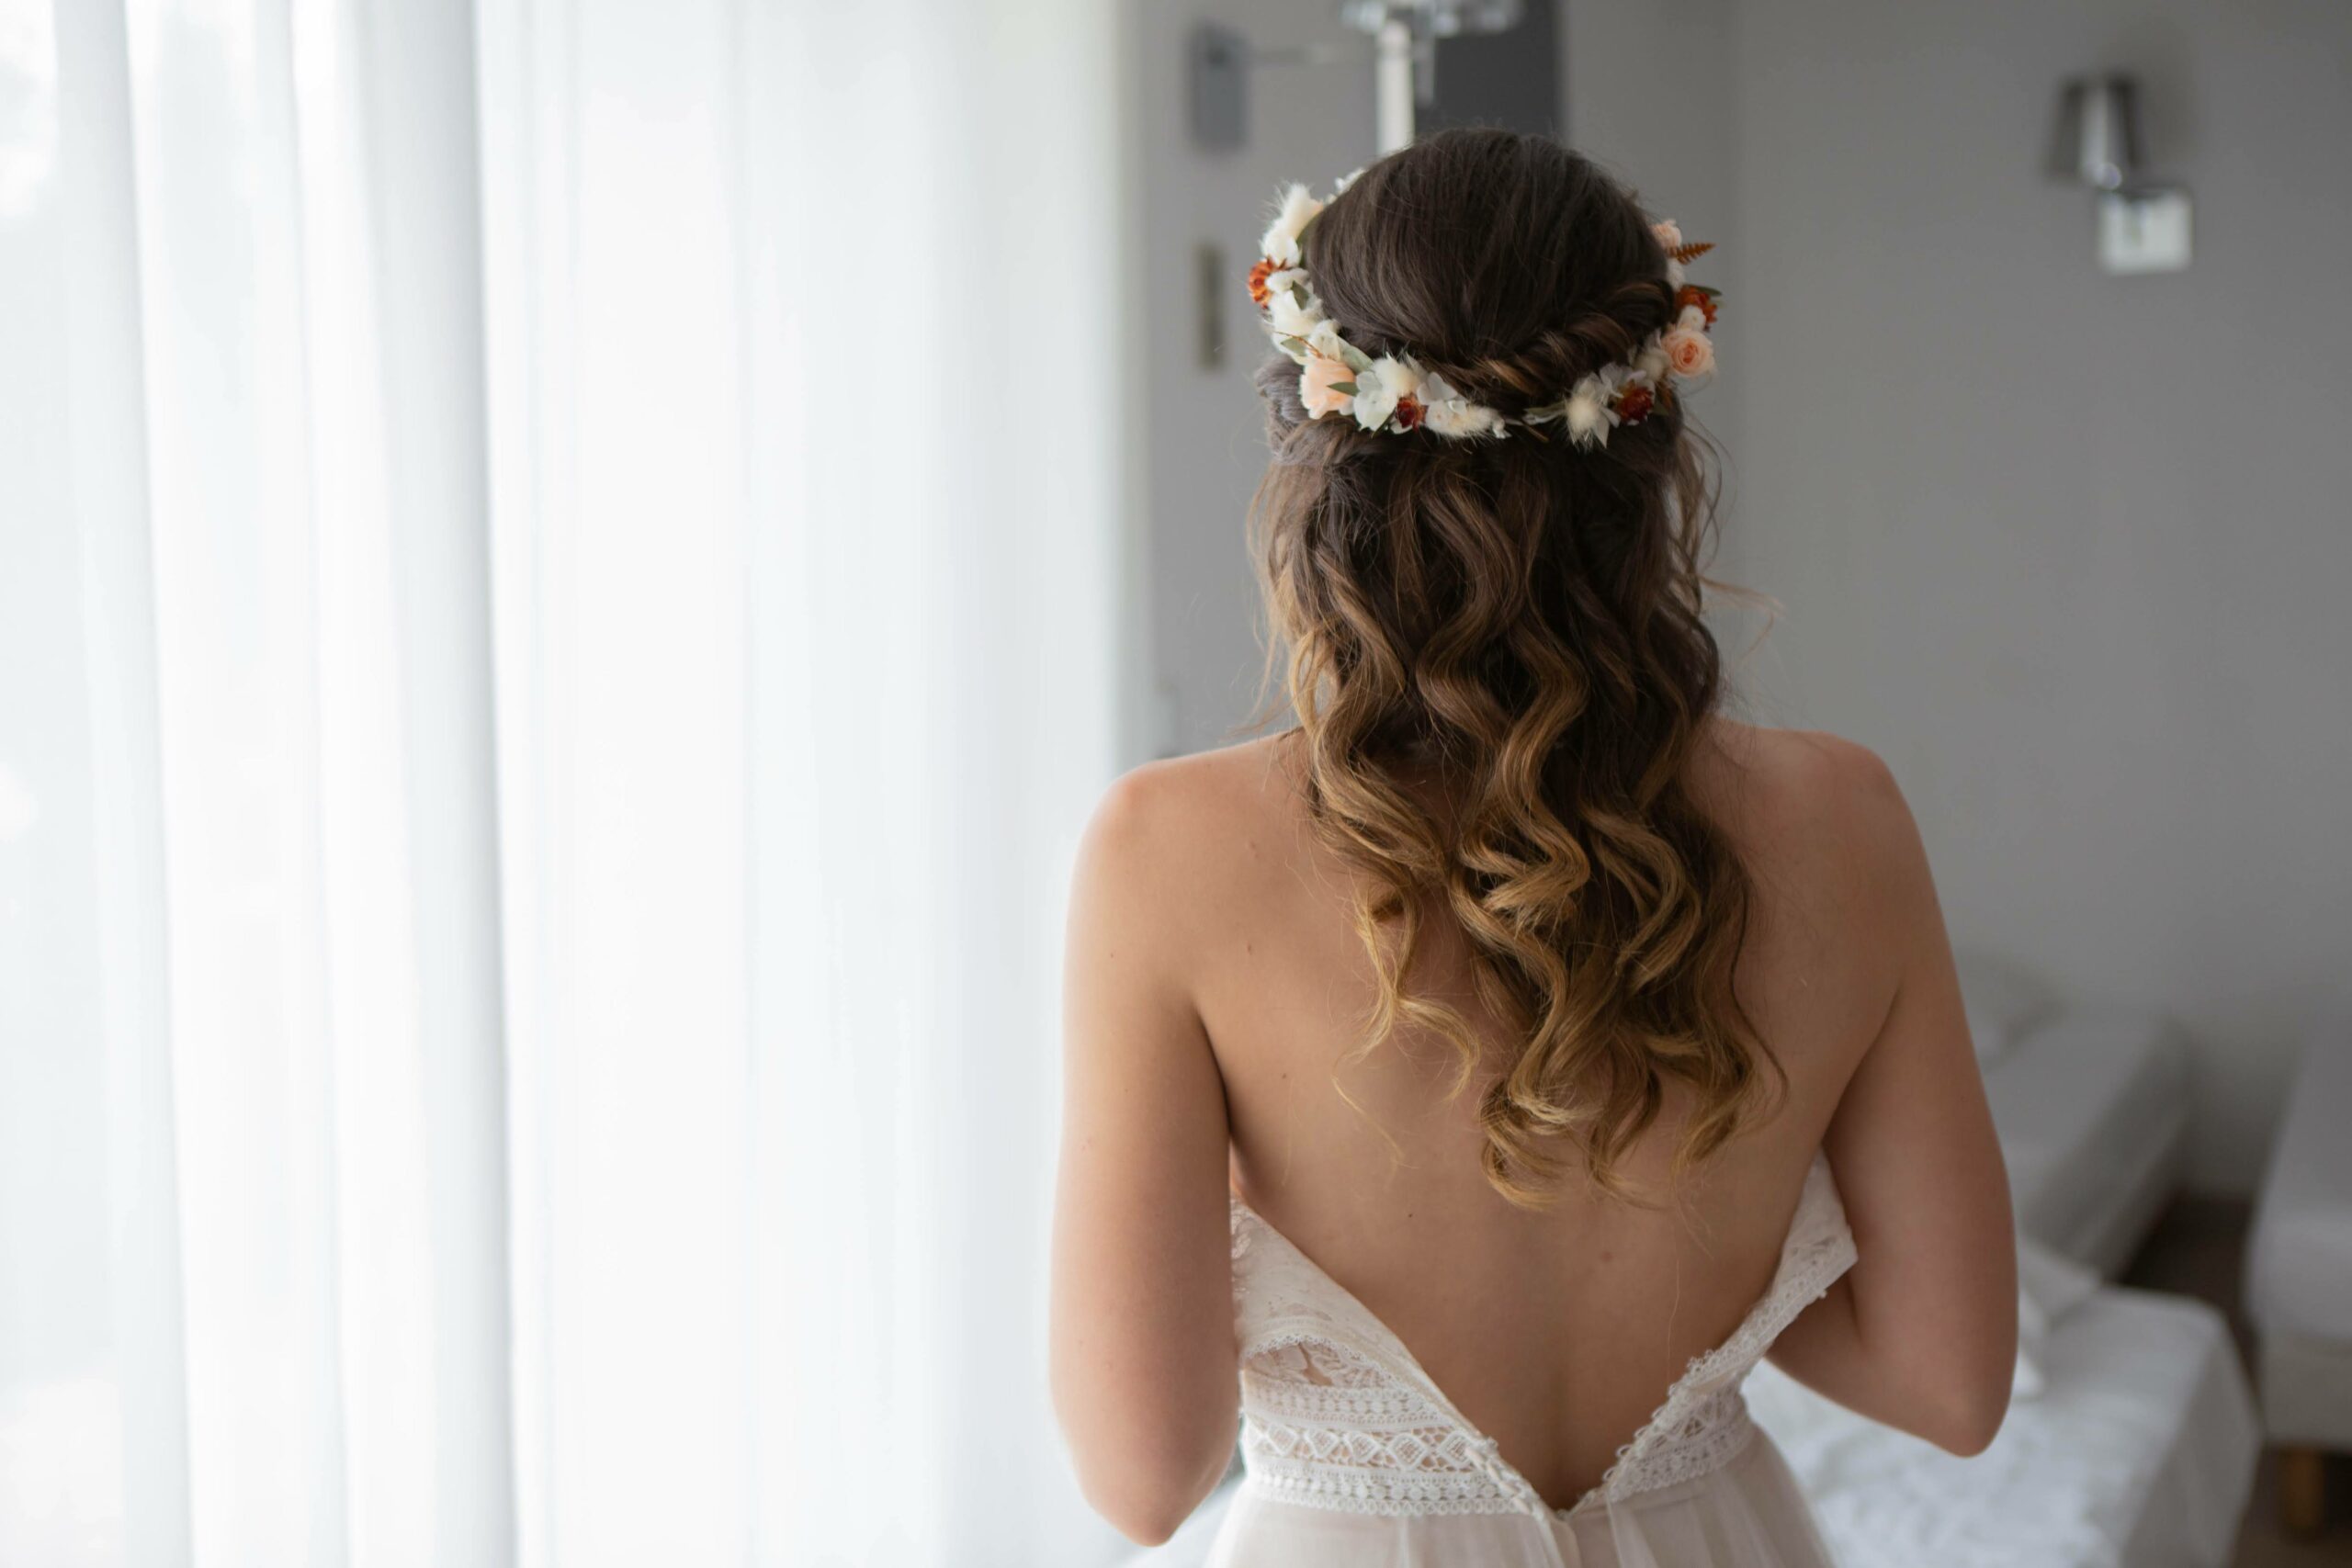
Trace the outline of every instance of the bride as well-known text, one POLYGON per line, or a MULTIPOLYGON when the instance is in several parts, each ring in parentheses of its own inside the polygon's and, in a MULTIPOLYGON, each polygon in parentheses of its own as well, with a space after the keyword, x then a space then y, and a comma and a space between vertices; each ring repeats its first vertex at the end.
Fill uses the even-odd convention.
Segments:
MULTIPOLYGON (((1136 1541, 1164 1540, 1241 1454, 1247 1472, 1209 1555, 1222 1568, 1822 1564, 1827 1555, 1785 1463, 1747 1417, 1738 1384, 1762 1357, 1848 1407, 1966 1455, 1988 1444, 2005 1414, 2015 1350, 2015 1258, 2006 1184, 1922 842, 1886 765, 1859 744, 1725 717, 1719 647, 1702 617, 1713 491, 1684 392, 1711 369, 1718 295, 1698 279, 1702 252, 1584 159, 1538 137, 1451 130, 1371 165, 1324 201, 1292 187, 1249 281, 1278 351, 1261 376, 1273 450, 1253 525, 1295 726, 1263 739, 1138 769, 1112 788, 1089 828, 1075 878, 1067 974, 1065 1118, 1053 1276, 1053 1392, 1080 1478, 1094 1506, 1136 1541)), ((1806 365, 1758 377, 1757 395, 1804 398, 1806 365)))

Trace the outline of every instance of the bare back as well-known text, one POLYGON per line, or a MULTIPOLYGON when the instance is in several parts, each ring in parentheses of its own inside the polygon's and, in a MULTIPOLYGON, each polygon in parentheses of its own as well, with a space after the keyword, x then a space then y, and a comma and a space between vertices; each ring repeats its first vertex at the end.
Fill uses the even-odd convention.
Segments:
MULTIPOLYGON (((1206 947, 1193 994, 1226 1089, 1235 1190, 1399 1334, 1435 1380, 1551 1501, 1563 1506, 1593 1484, 1692 1358, 1723 1341, 1770 1280, 1804 1179, 1849 1077, 1886 1016, 1895 967, 1871 935, 1869 901, 1849 884, 1854 863, 1825 842, 1824 792, 1838 764, 1834 740, 1724 724, 1702 750, 1692 793, 1732 837, 1757 886, 1738 979, 1742 998, 1789 1080, 1776 1112, 1678 1189, 1669 1169, 1684 1111, 1673 1100, 1627 1162, 1627 1175, 1668 1201, 1634 1207, 1567 1181, 1552 1208, 1532 1212, 1504 1201, 1480 1173, 1476 1100, 1494 1069, 1450 1097, 1457 1056, 1442 1041, 1407 1034, 1360 1059, 1356 1055, 1376 983, 1351 918, 1353 874, 1314 838, 1300 797, 1295 746, 1280 737, 1184 761, 1201 804, 1194 877, 1167 892, 1225 938, 1206 947)), ((1459 931, 1433 921, 1410 980, 1479 1018, 1459 931)))
MULTIPOLYGON (((1893 775, 1866 750, 1832 737, 1712 722, 1692 753, 1687 786, 1743 861, 1753 889, 1735 978, 1741 1002, 1786 1078, 1785 1094, 1677 1189, 1670 1169, 1688 1111, 1674 1097, 1619 1168, 1658 1203, 1597 1198, 1571 1176, 1549 1208, 1515 1208, 1484 1179, 1476 1083, 1450 1097, 1454 1052, 1410 1034, 1359 1055, 1376 981, 1353 924, 1351 872, 1319 844, 1301 802, 1294 739, 1282 737, 1144 767, 1120 780, 1095 814, 1073 878, 1052 1331, 1055 1398, 1089 1499, 1138 1541, 1163 1539, 1216 1483, 1234 1450, 1239 1365, 1228 1189, 1374 1315, 1518 1477, 1556 1507, 1581 1499, 1699 1356, 1729 1337, 1770 1284, 1816 1152, 1828 1157, 1858 1261, 1770 1340, 1770 1359, 1803 1382, 1863 1414, 1963 1454, 1989 1443, 2006 1408, 2016 1336, 2015 1255, 2007 1186, 1923 846, 1893 775)), ((1512 1047, 1474 1007, 1460 935, 1431 922, 1408 988, 1441 994, 1492 1035, 1497 1063, 1512 1047)))

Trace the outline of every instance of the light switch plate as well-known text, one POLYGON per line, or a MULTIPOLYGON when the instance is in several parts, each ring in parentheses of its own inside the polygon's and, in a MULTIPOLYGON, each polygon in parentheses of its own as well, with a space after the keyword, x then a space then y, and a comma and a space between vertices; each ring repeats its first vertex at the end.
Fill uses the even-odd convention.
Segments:
POLYGON ((2187 191, 2178 189, 2146 189, 2102 195, 2098 201, 2098 251, 2101 266, 2110 274, 2140 274, 2185 270, 2191 260, 2191 202, 2187 191))

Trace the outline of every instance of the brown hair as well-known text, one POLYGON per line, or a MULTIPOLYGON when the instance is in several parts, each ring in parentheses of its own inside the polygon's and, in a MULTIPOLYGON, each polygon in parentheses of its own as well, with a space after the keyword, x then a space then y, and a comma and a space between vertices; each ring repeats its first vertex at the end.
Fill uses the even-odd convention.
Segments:
MULTIPOLYGON (((1709 451, 1675 399, 1589 450, 1548 428, 1512 427, 1498 442, 1364 432, 1345 417, 1306 418, 1295 364, 1276 355, 1259 374, 1273 455, 1251 515, 1272 627, 1267 675, 1287 648, 1286 689, 1305 744, 1306 805, 1319 839, 1368 875, 1356 921, 1381 983, 1363 1054, 1407 1023, 1436 1032, 1459 1053, 1458 1094, 1491 1055, 1459 1009, 1405 986, 1428 908, 1448 911, 1470 941, 1477 999, 1519 1035, 1479 1102, 1487 1179, 1513 1202, 1542 1204, 1575 1155, 1601 1190, 1630 1196, 1621 1159, 1660 1113, 1668 1078, 1693 1091, 1676 1168, 1703 1161, 1746 1123, 1781 1077, 1731 987, 1748 913, 1749 880, 1727 840, 1686 793, 1685 765, 1723 689, 1722 657, 1701 615, 1715 498, 1709 451), (1453 807, 1433 811, 1408 786, 1430 772, 1449 784, 1453 807)), ((1315 290, 1348 341, 1371 355, 1409 353, 1467 398, 1515 415, 1634 352, 1676 314, 1665 254, 1634 197, 1582 157, 1549 140, 1491 130, 1444 131, 1371 165, 1313 220, 1302 243, 1315 290)))

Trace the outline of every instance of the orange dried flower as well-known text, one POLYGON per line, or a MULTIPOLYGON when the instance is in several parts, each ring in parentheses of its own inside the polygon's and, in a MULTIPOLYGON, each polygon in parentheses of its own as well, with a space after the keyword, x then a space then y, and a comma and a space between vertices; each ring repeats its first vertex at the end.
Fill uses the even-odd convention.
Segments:
POLYGON ((1426 410, 1423 404, 1410 395, 1403 395, 1398 398, 1395 407, 1393 417, 1397 425, 1404 430, 1419 429, 1426 416, 1426 410))
POLYGON ((1674 261, 1686 264, 1706 254, 1715 248, 1713 243, 1702 242, 1678 244, 1668 249, 1666 254, 1674 261))
POLYGON ((1652 389, 1645 385, 1632 384, 1623 388, 1613 405, 1622 423, 1638 423, 1648 416, 1652 411, 1655 400, 1652 389))
POLYGON ((1697 286, 1685 284, 1678 291, 1675 298, 1676 311, 1694 305, 1702 310, 1706 324, 1711 326, 1715 323, 1718 309, 1714 296, 1709 291, 1697 286))
POLYGON ((1249 291, 1254 303, 1262 309, 1268 302, 1270 293, 1265 281, 1274 272, 1281 269, 1276 262, 1269 258, 1260 260, 1250 270, 1248 276, 1249 291))

